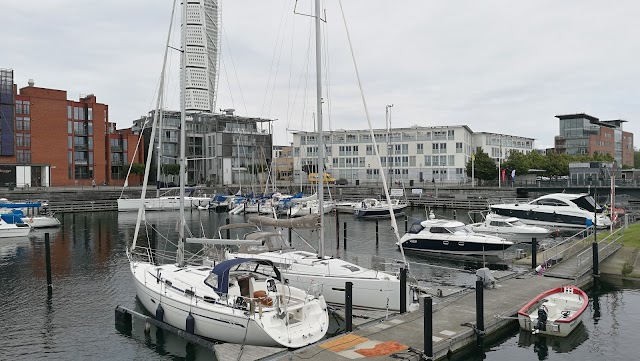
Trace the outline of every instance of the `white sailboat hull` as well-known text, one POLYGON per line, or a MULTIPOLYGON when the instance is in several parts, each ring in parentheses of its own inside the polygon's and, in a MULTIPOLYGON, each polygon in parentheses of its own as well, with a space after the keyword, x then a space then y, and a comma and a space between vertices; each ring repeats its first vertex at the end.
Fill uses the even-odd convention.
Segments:
MULTIPOLYGON (((131 270, 135 281, 136 295, 148 312, 155 314, 160 303, 164 311, 163 321, 179 329, 185 329, 187 316, 191 313, 195 321, 194 333, 200 336, 221 341, 233 343, 275 347, 289 347, 293 348, 305 346, 323 338, 328 326, 328 316, 323 299, 316 299, 300 306, 299 310, 309 319, 285 326, 287 315, 284 320, 276 316, 274 311, 264 311, 261 316, 256 312, 249 316, 247 311, 230 307, 219 300, 215 302, 197 301, 165 285, 165 282, 158 282, 154 275, 158 267, 145 262, 131 262, 131 270)), ((293 313, 297 311, 289 309, 288 314, 293 313)), ((190 272, 185 269, 181 272, 190 272)))
MULTIPOLYGON (((179 197, 161 197, 159 198, 144 198, 144 204, 145 210, 152 211, 175 210, 180 209, 180 201, 179 197)), ((118 211, 137 211, 143 203, 140 198, 129 199, 127 198, 122 198, 117 200, 118 207, 118 211)), ((194 207, 203 206, 210 203, 209 202, 213 199, 209 197, 185 197, 185 207, 194 207)))
MULTIPOLYGON (((387 273, 364 268, 340 259, 328 258, 320 262, 316 254, 303 251, 294 252, 267 252, 256 254, 228 253, 226 258, 244 258, 251 257, 269 260, 277 264, 286 265, 280 268, 284 278, 288 279, 292 286, 308 291, 314 288, 320 291, 327 303, 345 304, 345 282, 353 282, 353 297, 352 301, 354 307, 395 310, 400 310, 400 281, 398 277, 387 273)), ((407 305, 412 302, 410 286, 405 288, 407 305)))

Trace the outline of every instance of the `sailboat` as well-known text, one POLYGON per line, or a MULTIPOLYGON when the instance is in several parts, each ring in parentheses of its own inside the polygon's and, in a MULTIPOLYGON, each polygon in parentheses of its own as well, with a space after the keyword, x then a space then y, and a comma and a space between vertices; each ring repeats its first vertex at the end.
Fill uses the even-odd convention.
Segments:
MULTIPOLYGON (((311 294, 286 284, 279 269, 273 262, 252 258, 241 258, 214 263, 213 267, 202 264, 188 265, 185 259, 184 242, 208 244, 234 244, 232 240, 216 240, 185 237, 185 203, 186 153, 186 113, 185 108, 186 58, 189 48, 186 44, 187 2, 183 1, 182 12, 182 42, 184 49, 181 53, 181 92, 180 165, 180 217, 177 226, 179 233, 175 262, 159 265, 155 263, 152 251, 135 247, 145 211, 144 207, 138 207, 138 217, 131 247, 127 251, 137 296, 147 311, 154 313, 156 318, 182 330, 204 337, 227 342, 264 346, 282 346, 290 348, 302 347, 322 339, 327 331, 328 325, 327 306, 322 296, 311 294)), ((141 198, 144 202, 149 170, 146 166, 141 198)), ((147 165, 152 160, 148 154, 147 165)))
MULTIPOLYGON (((354 307, 394 310, 401 310, 401 299, 407 299, 407 310, 417 310, 417 292, 417 286, 403 286, 399 275, 365 268, 338 258, 324 255, 324 212, 317 212, 295 219, 275 220, 267 217, 255 216, 249 218, 249 224, 233 224, 221 227, 220 230, 235 228, 252 227, 251 231, 237 244, 238 250, 226 246, 224 257, 228 259, 242 259, 248 257, 266 260, 283 265, 282 273, 289 281, 291 285, 302 289, 319 288, 328 303, 344 303, 344 288, 346 282, 351 282, 354 289, 352 303, 354 307), (279 233, 264 231, 263 227, 290 228, 308 228, 319 231, 319 245, 316 253, 296 250, 287 246, 279 233), (406 297, 400 297, 403 292, 406 297), (258 240, 258 245, 253 244, 258 240)), ((318 169, 324 169, 324 140, 322 134, 322 90, 321 79, 320 8, 319 0, 315 1, 317 114, 318 144, 318 169)), ((313 200, 318 210, 325 209, 324 188, 323 182, 317 182, 317 200, 313 200)))

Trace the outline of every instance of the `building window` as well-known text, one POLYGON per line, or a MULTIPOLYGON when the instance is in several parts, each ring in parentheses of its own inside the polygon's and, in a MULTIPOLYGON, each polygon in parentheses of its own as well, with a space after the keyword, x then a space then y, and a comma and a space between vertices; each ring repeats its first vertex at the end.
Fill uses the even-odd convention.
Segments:
POLYGON ((417 154, 423 154, 424 150, 424 144, 422 143, 418 143, 417 146, 417 154))
POLYGON ((462 153, 463 151, 463 146, 462 142, 457 142, 456 145, 456 153, 462 153))
POLYGON ((73 107, 70 105, 68 105, 67 108, 67 115, 68 119, 73 119, 73 107))
POLYGON ((448 144, 444 143, 440 143, 440 153, 447 153, 446 145, 448 144))
POLYGON ((17 133, 16 136, 16 146, 18 147, 22 147, 24 146, 23 135, 22 133, 17 133))
POLYGON ((366 155, 371 155, 375 154, 373 152, 373 145, 366 145, 366 155))
POLYGON ((24 147, 26 147, 30 148, 31 146, 31 134, 24 134, 24 147))
POLYGON ((428 167, 429 166, 431 166, 431 156, 427 155, 425 155, 424 158, 424 165, 428 167))

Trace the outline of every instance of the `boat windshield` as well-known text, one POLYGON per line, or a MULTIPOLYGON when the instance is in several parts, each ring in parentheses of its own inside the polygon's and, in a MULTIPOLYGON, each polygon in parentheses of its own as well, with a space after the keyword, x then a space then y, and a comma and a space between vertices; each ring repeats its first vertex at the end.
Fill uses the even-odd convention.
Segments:
POLYGON ((594 208, 598 214, 599 213, 602 212, 602 208, 598 205, 596 205, 594 198, 590 195, 587 195, 580 197, 573 200, 571 201, 579 207, 588 211, 594 211, 594 208))
POLYGON ((409 232, 407 233, 416 234, 423 230, 426 227, 423 227, 420 223, 416 223, 412 225, 408 231, 409 232))
POLYGON ((519 220, 515 220, 517 221, 507 222, 508 225, 515 227, 520 227, 525 226, 525 224, 519 220))
POLYGON ((459 226, 455 227, 446 227, 446 228, 450 233, 455 234, 461 234, 465 235, 473 233, 473 231, 466 226, 459 226))

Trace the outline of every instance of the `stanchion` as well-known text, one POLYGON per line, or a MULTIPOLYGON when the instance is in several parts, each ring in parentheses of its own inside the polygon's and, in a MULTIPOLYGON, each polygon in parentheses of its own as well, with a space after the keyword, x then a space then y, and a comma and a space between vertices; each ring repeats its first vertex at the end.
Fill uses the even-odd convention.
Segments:
MULTIPOLYGON (((226 238, 229 239, 230 239, 230 230, 231 229, 227 228, 226 233, 226 238)), ((230 223, 230 219, 228 218, 226 218, 226 225, 229 225, 230 223)))
POLYGON ((339 214, 337 208, 336 210, 336 245, 336 249, 339 249, 340 233, 339 218, 339 214))

